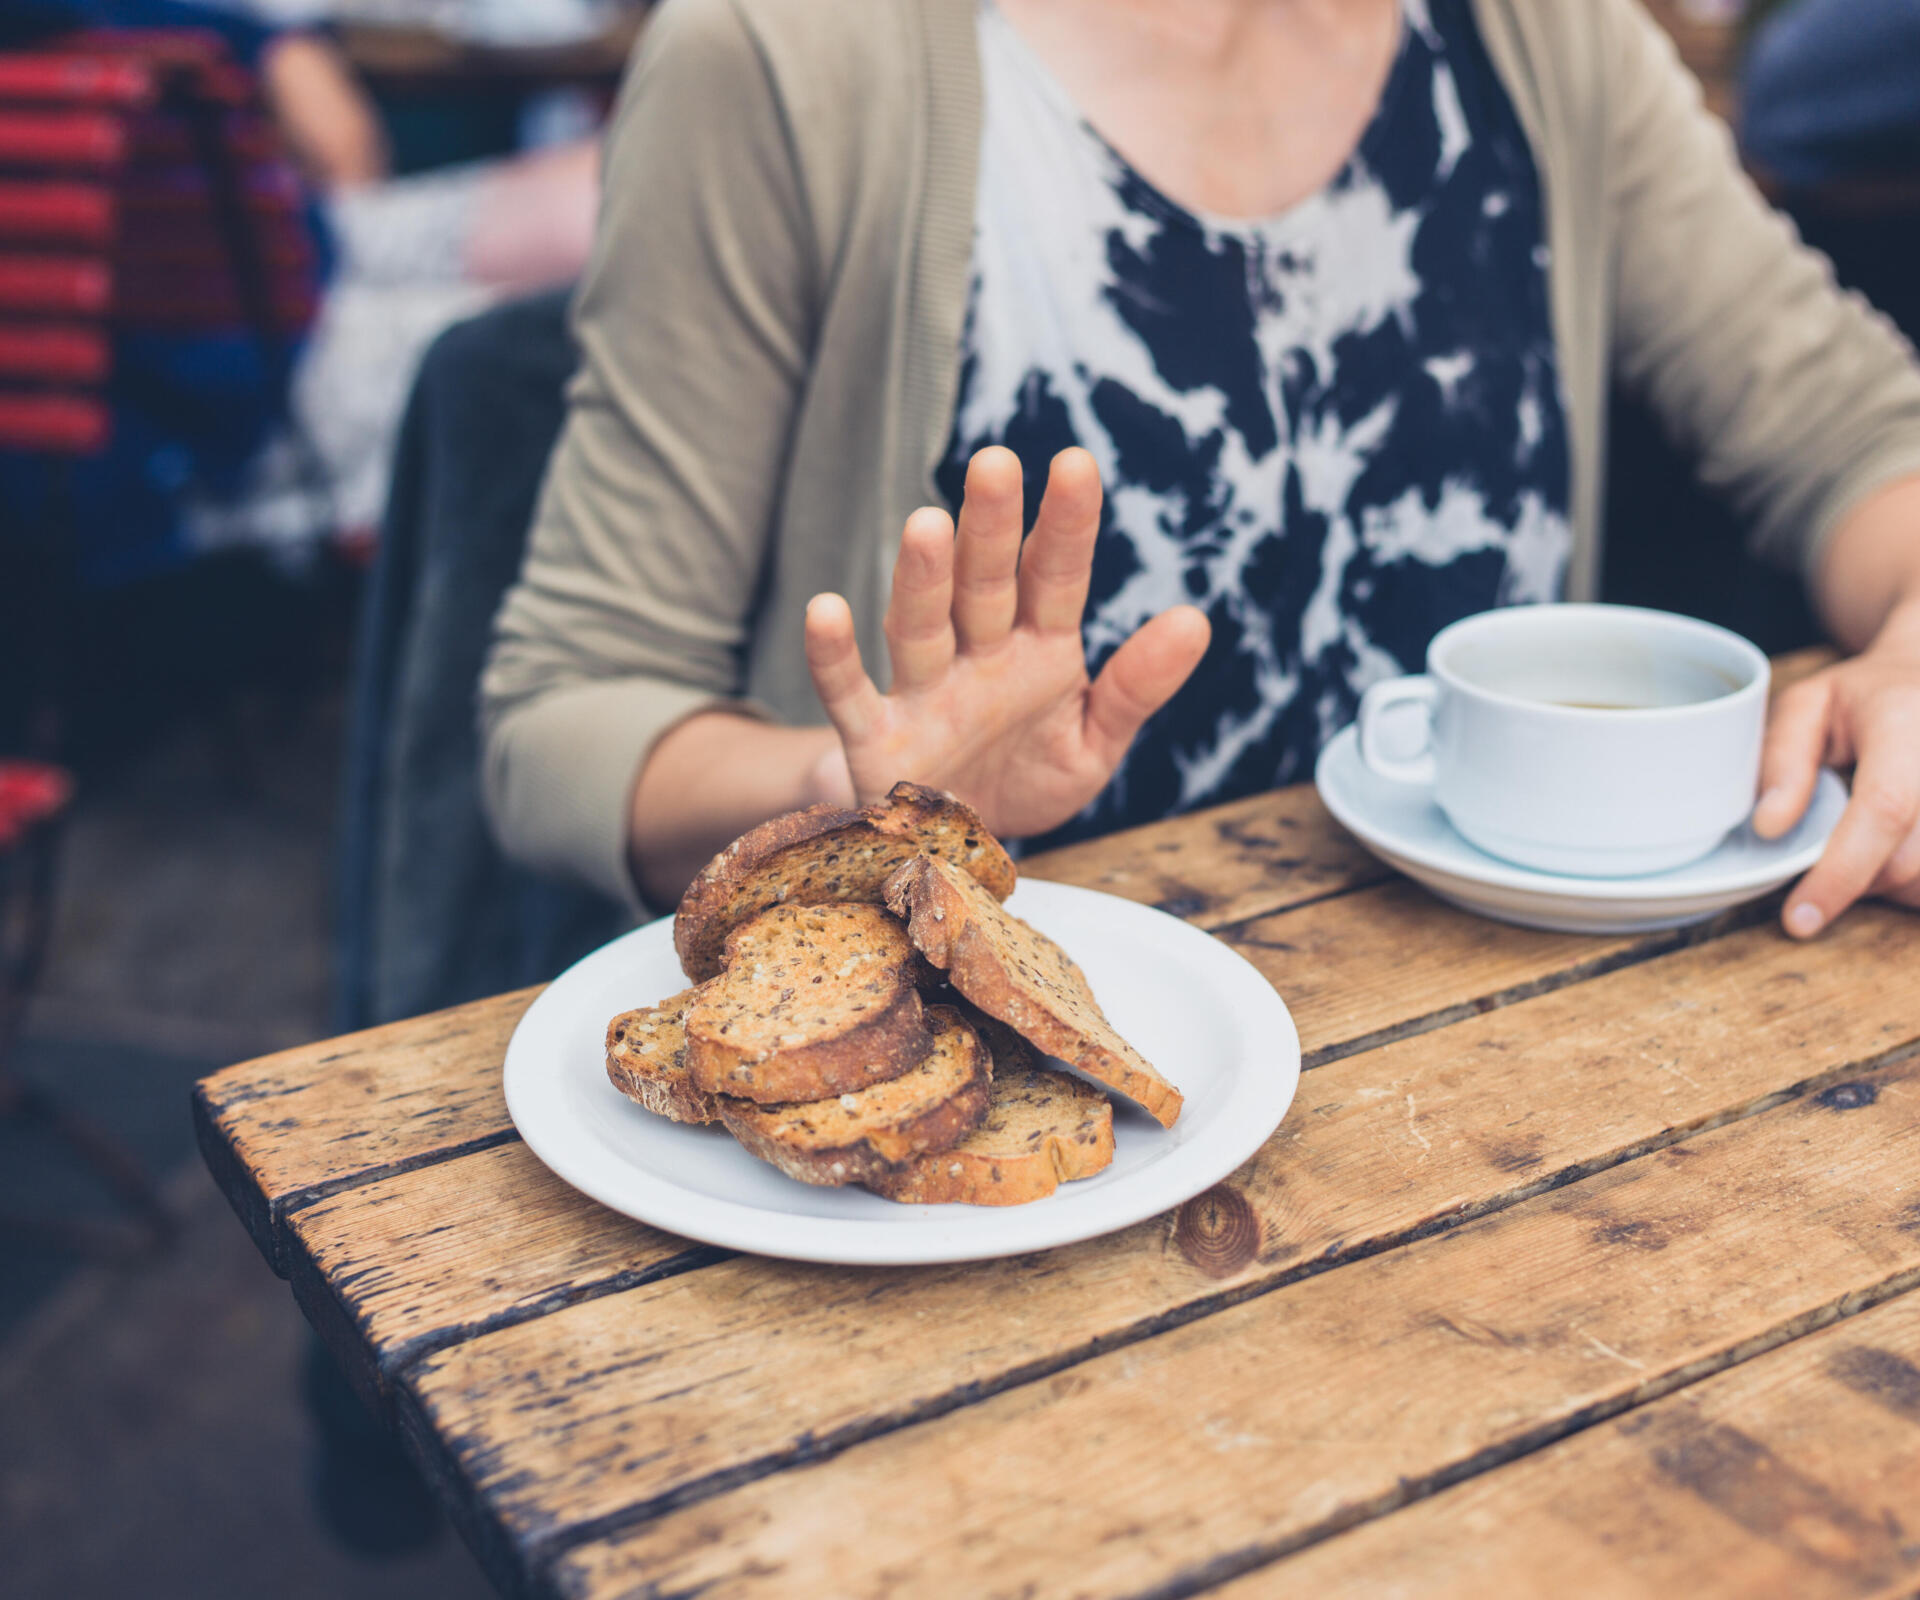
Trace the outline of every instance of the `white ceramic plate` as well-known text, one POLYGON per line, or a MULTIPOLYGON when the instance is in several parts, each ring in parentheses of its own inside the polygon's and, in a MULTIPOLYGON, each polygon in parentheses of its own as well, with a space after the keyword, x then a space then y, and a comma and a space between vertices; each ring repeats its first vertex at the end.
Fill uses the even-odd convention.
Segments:
POLYGON ((1251 964, 1209 935, 1154 909, 1077 887, 1023 880, 1008 906, 1059 942, 1081 964, 1114 1027, 1183 1092, 1185 1109, 1170 1131, 1115 1094, 1116 1158, 1106 1171, 1028 1205, 1002 1208, 898 1205, 856 1188, 824 1189, 803 1185, 750 1156, 723 1130, 672 1123, 643 1111, 610 1086, 604 1068, 605 1024, 621 1010, 656 1002, 684 987, 667 918, 635 930, 588 956, 556 980, 527 1010, 507 1049, 503 1086, 510 1115, 531 1150, 565 1182, 617 1211, 688 1239, 765 1255, 844 1264, 914 1264, 980 1259, 1048 1248, 1114 1231, 1178 1205, 1233 1173, 1276 1129, 1295 1092, 1301 1062, 1297 1034, 1285 1004, 1251 964))
POLYGON ((1360 760, 1356 728, 1348 726, 1324 748, 1316 768, 1316 785, 1328 811, 1377 856, 1452 903, 1499 920, 1555 931, 1602 934, 1654 931, 1688 925, 1773 891, 1813 866, 1847 803, 1847 788, 1837 775, 1823 770, 1808 813, 1794 830, 1777 841, 1762 841, 1743 825, 1707 857, 1672 871, 1636 877, 1586 878, 1537 872, 1485 854, 1456 834, 1426 787, 1398 783, 1375 774, 1360 760))

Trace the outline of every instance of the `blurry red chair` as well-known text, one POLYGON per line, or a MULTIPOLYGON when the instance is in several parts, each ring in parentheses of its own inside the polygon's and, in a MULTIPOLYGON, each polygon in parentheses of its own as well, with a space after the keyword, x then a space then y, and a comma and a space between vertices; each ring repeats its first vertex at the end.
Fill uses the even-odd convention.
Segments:
MULTIPOLYGON (((57 755, 74 585, 76 527, 70 477, 75 460, 100 453, 112 437, 115 340, 137 333, 251 333, 269 371, 283 375, 289 350, 314 316, 319 268, 298 186, 249 74, 231 61, 219 36, 190 29, 67 34, 31 51, 0 53, 0 450, 42 459, 48 485, 37 569, 45 586, 33 669, 43 678, 31 742, 57 755)), ((6 1068, 44 957, 51 923, 59 826, 74 792, 70 775, 47 763, 0 762, 0 1114, 46 1124, 83 1156, 158 1238, 171 1226, 148 1177, 106 1134, 6 1068)), ((4 1218, 84 1247, 119 1236, 53 1219, 4 1218)))
POLYGON ((131 332, 251 332, 271 363, 279 361, 312 320, 318 296, 318 260, 306 223, 301 191, 250 76, 229 58, 218 35, 191 30, 131 30, 67 35, 38 50, 0 55, 0 449, 85 455, 103 447, 112 423, 108 393, 114 336, 131 332))

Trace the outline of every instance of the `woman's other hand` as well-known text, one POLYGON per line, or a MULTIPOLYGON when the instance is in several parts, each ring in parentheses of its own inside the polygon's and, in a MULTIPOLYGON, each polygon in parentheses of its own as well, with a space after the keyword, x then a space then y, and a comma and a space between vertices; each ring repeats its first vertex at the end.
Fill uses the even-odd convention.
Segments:
POLYGON ((1862 895, 1871 894, 1920 908, 1920 600, 1911 600, 1894 610, 1862 653, 1790 686, 1779 696, 1771 716, 1753 825, 1761 837, 1779 837, 1799 820, 1811 798, 1820 765, 1855 766, 1851 800, 1818 863, 1794 889, 1783 910, 1783 924, 1792 935, 1811 938, 1862 895))
POLYGON ((821 767, 818 788, 872 801, 902 778, 947 788, 972 804, 996 833, 1014 838, 1044 832, 1072 818, 1103 789, 1144 721, 1173 695, 1203 657, 1211 632, 1204 614, 1192 606, 1177 606, 1148 621, 1117 649, 1095 680, 1088 677, 1081 630, 1102 501, 1098 470, 1085 450, 1069 449, 1054 458, 1034 529, 1022 548, 1022 472, 1017 456, 997 446, 977 453, 970 463, 957 533, 946 513, 927 507, 908 518, 897 562, 885 628, 893 671, 890 692, 881 693, 863 667, 847 602, 837 595, 815 596, 806 613, 806 653, 816 688, 842 745, 821 767))

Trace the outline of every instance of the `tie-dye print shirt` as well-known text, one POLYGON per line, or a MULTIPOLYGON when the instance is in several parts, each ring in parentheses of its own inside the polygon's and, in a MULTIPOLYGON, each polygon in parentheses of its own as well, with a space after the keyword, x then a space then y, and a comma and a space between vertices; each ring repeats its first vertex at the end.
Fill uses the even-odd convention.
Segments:
POLYGON ((1092 130, 1044 67, 990 3, 979 14, 985 105, 971 284, 954 433, 937 481, 957 506, 967 458, 990 442, 1013 448, 1026 470, 1030 523, 1051 454, 1077 443, 1096 457, 1107 492, 1083 634, 1092 671, 1152 614, 1186 600, 1209 613, 1214 642, 1192 680, 1148 725, 1106 791, 1047 843, 1062 842, 1302 779, 1371 681, 1421 667, 1429 638, 1448 621, 1491 606, 1556 598, 1570 546, 1568 449, 1550 320, 1541 198, 1530 150, 1461 0, 1404 0, 1403 40, 1379 107, 1350 160, 1326 188, 1274 219, 1244 223, 1196 215, 1163 197, 1092 130))

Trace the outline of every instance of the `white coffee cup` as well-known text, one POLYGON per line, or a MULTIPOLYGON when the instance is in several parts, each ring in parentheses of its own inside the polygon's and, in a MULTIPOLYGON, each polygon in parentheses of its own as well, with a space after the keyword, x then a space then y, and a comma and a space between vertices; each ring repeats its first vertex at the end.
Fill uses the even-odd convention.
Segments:
POLYGON ((1384 778, 1432 787, 1438 804, 1461 836, 1489 854, 1542 871, 1598 878, 1668 871, 1710 853, 1748 815, 1754 803, 1767 706, 1770 664, 1752 643, 1718 626, 1658 611, 1611 605, 1549 603, 1475 614, 1443 629, 1428 646, 1426 674, 1379 682, 1365 692, 1359 710, 1359 750, 1367 766, 1384 778), (1418 707, 1428 728, 1424 753, 1409 758, 1391 749, 1396 708, 1418 707))

